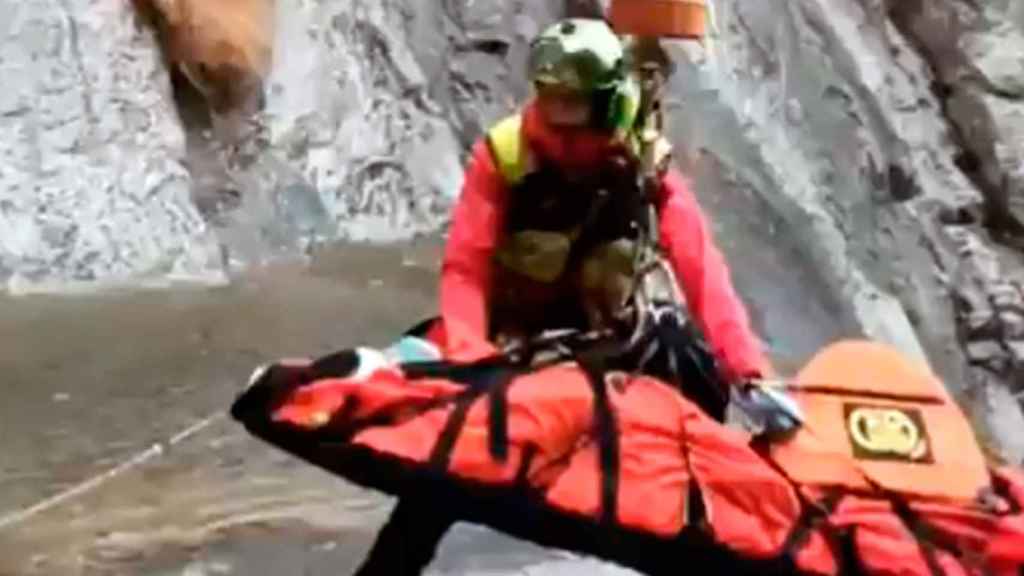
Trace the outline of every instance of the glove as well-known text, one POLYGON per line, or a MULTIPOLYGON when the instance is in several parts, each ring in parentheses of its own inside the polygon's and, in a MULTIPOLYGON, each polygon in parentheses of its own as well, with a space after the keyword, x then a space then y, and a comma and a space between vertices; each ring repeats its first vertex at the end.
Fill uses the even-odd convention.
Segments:
POLYGON ((782 391, 759 379, 751 379, 731 388, 730 402, 741 411, 748 427, 755 436, 765 436, 774 437, 784 435, 795 431, 803 425, 804 417, 799 405, 782 391))

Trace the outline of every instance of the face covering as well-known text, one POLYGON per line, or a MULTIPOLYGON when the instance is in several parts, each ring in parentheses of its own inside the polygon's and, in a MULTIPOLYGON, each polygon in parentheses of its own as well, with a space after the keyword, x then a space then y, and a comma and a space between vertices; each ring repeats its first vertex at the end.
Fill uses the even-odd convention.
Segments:
POLYGON ((542 161, 553 164, 569 172, 587 171, 598 167, 619 147, 610 134, 604 131, 589 127, 575 128, 564 128, 552 127, 545 122, 535 100, 527 108, 524 114, 524 131, 530 148, 542 161))

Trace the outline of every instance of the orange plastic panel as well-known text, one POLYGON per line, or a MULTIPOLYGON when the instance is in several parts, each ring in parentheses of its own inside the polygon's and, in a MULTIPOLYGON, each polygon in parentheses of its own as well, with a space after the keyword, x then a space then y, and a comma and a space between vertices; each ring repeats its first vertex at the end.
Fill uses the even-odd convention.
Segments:
POLYGON ((706 33, 707 6, 705 0, 612 0, 609 17, 613 28, 617 33, 631 35, 691 39, 703 38, 706 33))
POLYGON ((797 376, 796 385, 788 391, 805 411, 806 425, 791 439, 773 446, 771 456, 795 482, 807 485, 836 485, 857 489, 870 489, 870 483, 894 492, 959 501, 972 501, 989 482, 986 462, 967 418, 936 376, 922 363, 910 359, 884 344, 865 341, 844 341, 830 345, 818 353, 797 376))

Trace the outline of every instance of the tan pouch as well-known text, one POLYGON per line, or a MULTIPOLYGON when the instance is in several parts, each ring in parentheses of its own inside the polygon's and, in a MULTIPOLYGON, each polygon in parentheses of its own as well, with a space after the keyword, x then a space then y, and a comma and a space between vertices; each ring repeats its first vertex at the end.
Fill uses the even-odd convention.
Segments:
POLYGON ((527 230, 513 234, 496 253, 496 260, 507 269, 539 282, 548 283, 556 281, 565 270, 571 249, 572 241, 571 237, 563 232, 527 230))

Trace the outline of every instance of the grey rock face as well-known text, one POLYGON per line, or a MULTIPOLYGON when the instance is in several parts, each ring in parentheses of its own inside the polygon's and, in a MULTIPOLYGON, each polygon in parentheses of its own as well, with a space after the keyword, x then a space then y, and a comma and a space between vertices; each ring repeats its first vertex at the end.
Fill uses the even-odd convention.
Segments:
POLYGON ((0 5, 0 83, 0 253, 0 278, 13 290, 33 290, 73 282, 126 281, 143 277, 187 276, 209 278, 219 270, 214 243, 190 198, 190 179, 181 162, 185 143, 174 113, 164 69, 150 37, 142 32, 128 3, 118 0, 54 0, 29 3, 3 0, 0 5))
POLYGON ((531 0, 515 3, 487 0, 468 2, 464 0, 444 0, 436 10, 431 3, 417 2, 412 21, 415 56, 431 80, 429 88, 431 96, 446 108, 449 120, 456 131, 464 148, 468 148, 491 124, 516 108, 530 92, 524 74, 529 42, 543 27, 565 14, 562 3, 531 0))
MULTIPOLYGON (((684 165, 709 155, 760 196, 839 301, 838 316, 850 319, 860 333, 894 345, 909 355, 927 359, 955 392, 965 399, 979 389, 1010 398, 1022 379, 1016 360, 1019 285, 1005 280, 1019 268, 1008 249, 995 248, 980 216, 992 210, 992 189, 963 167, 962 127, 948 116, 952 104, 933 93, 934 54, 920 49, 920 39, 905 36, 878 2, 835 0, 766 1, 729 0, 717 3, 717 32, 709 49, 677 45, 673 51, 680 66, 672 85, 674 140, 684 165), (994 327, 984 336, 965 336, 965 326, 994 327), (964 298, 978 303, 974 308, 963 308, 964 298)), ((975 123, 998 116, 998 129, 978 134, 977 139, 994 152, 986 167, 1008 182, 1007 166, 1021 163, 1010 104, 986 91, 975 123)), ((981 429, 1006 429, 1023 420, 1018 406, 1011 404, 976 415, 981 429)), ((978 71, 987 65, 1001 95, 1014 90, 1011 79, 1000 73, 1014 48, 1003 47, 999 51, 977 50, 983 60, 997 58, 1004 64, 976 62, 978 71)), ((1007 441, 1002 447, 1008 460, 1024 460, 1020 445, 1007 441)), ((736 186, 718 186, 718 194, 736 194, 736 186)), ((1003 206, 1013 204, 1012 195, 1002 196, 1003 206)), ((1004 41, 1012 33, 1000 26, 1004 41)))
MULTIPOLYGON (((891 277, 881 251, 896 226, 888 221, 892 189, 910 187, 903 167, 913 162, 909 146, 894 135, 905 124, 916 129, 907 136, 919 141, 934 136, 924 119, 894 107, 887 98, 875 99, 872 95, 886 88, 880 75, 868 66, 885 48, 851 28, 843 28, 835 12, 841 8, 814 2, 736 2, 718 3, 718 36, 709 53, 697 55, 701 62, 680 67, 675 79, 677 142, 686 154, 704 153, 716 156, 761 194, 823 276, 863 334, 893 344, 914 357, 926 355, 901 304, 880 280, 891 277)), ((686 53, 679 49, 676 60, 686 61, 686 53)), ((913 142, 919 147, 930 142, 913 142)))
POLYGON ((1024 230, 1024 30, 1019 3, 1010 1, 970 2, 963 0, 895 2, 890 9, 894 22, 917 46, 928 59, 936 83, 935 87, 958 138, 964 147, 963 168, 986 196, 989 206, 988 215, 993 225, 1018 235, 1024 230))
POLYGON ((270 252, 294 254, 305 249, 311 239, 394 240, 442 228, 462 184, 463 163, 468 148, 492 122, 513 109, 527 92, 523 76, 527 43, 540 27, 562 13, 550 3, 537 0, 520 6, 501 2, 359 2, 303 2, 277 5, 273 71, 267 81, 266 105, 240 154, 196 146, 190 165, 205 187, 200 197, 210 199, 209 190, 236 189, 240 206, 217 214, 218 232, 234 262, 245 265, 262 259, 270 252), (299 209, 283 208, 298 201, 299 209))
POLYGON ((305 1, 277 5, 278 32, 273 70, 269 78, 265 123, 272 153, 297 171, 316 192, 341 237, 356 239, 384 239, 405 237, 419 232, 436 230, 444 221, 451 201, 461 185, 460 149, 442 110, 428 93, 431 80, 414 57, 408 24, 417 9, 400 2, 358 0, 332 3, 305 1))
POLYGON ((443 52, 448 44, 434 15, 439 12, 436 5, 411 6, 401 2, 321 2, 309 1, 275 3, 273 62, 264 86, 264 108, 258 115, 215 114, 209 127, 198 113, 186 120, 190 170, 196 181, 195 195, 205 215, 212 221, 231 267, 245 267, 277 258, 304 255, 315 243, 340 239, 382 241, 402 239, 440 229, 462 184, 461 148, 445 110, 429 90, 437 83, 437 70, 426 71, 418 58, 443 52))

